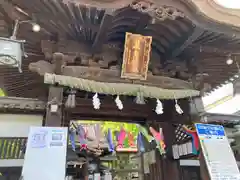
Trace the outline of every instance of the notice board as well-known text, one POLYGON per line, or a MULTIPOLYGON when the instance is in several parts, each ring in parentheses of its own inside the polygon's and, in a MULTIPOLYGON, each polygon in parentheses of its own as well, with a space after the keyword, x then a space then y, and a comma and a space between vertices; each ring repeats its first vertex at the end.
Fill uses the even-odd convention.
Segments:
POLYGON ((26 151, 24 161, 22 172, 22 178, 25 180, 65 180, 66 163, 66 159, 67 143, 68 128, 64 127, 31 127, 28 138, 26 151))
POLYGON ((224 127, 219 125, 205 124, 195 124, 196 128, 199 138, 202 150, 207 167, 211 180, 240 180, 240 175, 236 161, 229 143, 227 138, 225 134, 224 127))

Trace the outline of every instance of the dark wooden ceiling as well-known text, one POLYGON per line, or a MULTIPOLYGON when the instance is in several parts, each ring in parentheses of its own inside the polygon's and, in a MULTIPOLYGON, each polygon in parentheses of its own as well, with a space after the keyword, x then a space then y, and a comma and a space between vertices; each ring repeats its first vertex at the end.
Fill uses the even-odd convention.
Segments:
POLYGON ((240 30, 234 28, 234 35, 230 26, 225 27, 229 29, 229 33, 223 33, 215 32, 209 28, 196 26, 190 18, 184 16, 184 12, 179 12, 176 7, 163 7, 164 12, 167 8, 169 14, 166 17, 153 15, 149 13, 143 13, 129 6, 117 9, 107 9, 87 6, 86 4, 78 5, 71 3, 65 4, 60 0, 16 0, 2 1, 0 8, 0 36, 7 37, 11 35, 14 20, 18 18, 23 19, 32 19, 41 25, 42 29, 39 33, 32 32, 30 24, 21 24, 17 38, 26 40, 25 49, 28 55, 23 61, 23 74, 18 73, 18 70, 6 67, 1 67, 0 76, 3 83, 2 87, 6 90, 9 96, 18 96, 36 98, 47 98, 47 86, 43 84, 43 79, 36 74, 29 71, 28 68, 29 63, 45 59, 41 46, 41 40, 51 40, 58 41, 59 39, 76 41, 80 44, 90 47, 90 54, 94 55, 103 51, 104 47, 108 46, 108 50, 101 55, 111 54, 109 50, 119 51, 120 58, 123 51, 125 32, 130 32, 153 36, 151 59, 149 69, 155 75, 163 75, 185 79, 189 80, 192 74, 196 75, 200 84, 207 83, 213 88, 222 83, 237 72, 237 67, 235 63, 230 66, 226 65, 226 59, 230 53, 237 61, 240 47, 240 30), (178 75, 183 73, 183 77, 178 75), (204 74, 208 76, 200 76, 204 74))

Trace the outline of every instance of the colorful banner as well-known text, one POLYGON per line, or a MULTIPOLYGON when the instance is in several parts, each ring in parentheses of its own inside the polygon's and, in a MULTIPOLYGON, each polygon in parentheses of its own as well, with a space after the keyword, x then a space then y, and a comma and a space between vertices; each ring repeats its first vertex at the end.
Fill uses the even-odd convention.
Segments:
MULTIPOLYGON (((135 124, 127 123, 121 123, 105 121, 77 121, 72 124, 69 132, 70 138, 70 142, 74 151, 76 147, 76 139, 79 145, 79 142, 81 147, 85 149, 89 147, 94 148, 108 148, 111 153, 115 151, 120 152, 145 152, 145 150, 143 142, 143 138, 146 137, 150 143, 154 138, 150 135, 149 135, 147 130, 143 127, 139 125, 135 124), (77 133, 75 141, 73 135, 75 127, 77 133)), ((158 144, 162 145, 162 140, 157 140, 158 144)))

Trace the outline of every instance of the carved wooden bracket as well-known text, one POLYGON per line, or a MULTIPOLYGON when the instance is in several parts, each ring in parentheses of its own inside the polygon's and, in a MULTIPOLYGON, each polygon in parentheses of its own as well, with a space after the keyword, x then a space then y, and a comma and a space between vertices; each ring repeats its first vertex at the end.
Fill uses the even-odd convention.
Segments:
POLYGON ((136 1, 130 4, 130 6, 134 9, 140 11, 138 12, 146 13, 154 18, 155 18, 158 20, 165 21, 163 20, 169 19, 174 20, 178 17, 184 17, 184 14, 175 8, 173 7, 161 6, 157 6, 151 2, 149 1, 136 1))
POLYGON ((42 101, 35 99, 22 98, 12 97, 0 97, 0 109, 15 109, 32 110, 43 110, 45 109, 45 105, 46 103, 42 101))

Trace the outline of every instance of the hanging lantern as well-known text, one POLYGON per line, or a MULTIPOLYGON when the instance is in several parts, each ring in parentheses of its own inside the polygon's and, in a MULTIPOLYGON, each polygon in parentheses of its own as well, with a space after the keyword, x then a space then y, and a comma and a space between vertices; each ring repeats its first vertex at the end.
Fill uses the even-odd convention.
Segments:
POLYGON ((25 41, 21 40, 18 40, 6 38, 0 37, 0 65, 4 65, 13 67, 17 67, 18 68, 20 73, 22 73, 22 68, 21 70, 22 62, 22 57, 24 54, 24 49, 23 45, 25 41))

